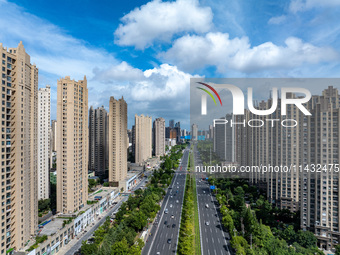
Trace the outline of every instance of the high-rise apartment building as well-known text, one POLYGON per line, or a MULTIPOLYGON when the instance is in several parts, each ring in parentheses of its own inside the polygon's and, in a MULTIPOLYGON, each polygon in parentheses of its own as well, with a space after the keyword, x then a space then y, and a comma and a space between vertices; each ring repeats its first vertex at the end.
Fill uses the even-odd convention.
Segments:
POLYGON ((107 168, 107 135, 107 112, 103 106, 95 109, 91 106, 89 112, 89 169, 95 171, 95 176, 105 177, 105 171, 107 168))
POLYGON ((0 234, 1 238, 0 254, 13 254, 13 249, 17 250, 25 246, 26 242, 34 235, 38 224, 38 187, 37 176, 38 116, 38 68, 30 63, 30 57, 26 52, 21 41, 17 48, 4 48, 0 42, 1 78, 2 108, 1 121, 2 142, 1 145, 2 179, 0 193, 2 198, 0 234))
POLYGON ((322 92, 322 96, 313 96, 306 106, 313 115, 305 117, 301 133, 302 138, 299 145, 304 149, 301 155, 303 169, 310 169, 302 171, 301 178, 301 228, 313 231, 317 237, 320 248, 328 249, 333 248, 340 242, 340 233, 339 224, 340 220, 339 209, 339 167, 340 156, 339 152, 340 138, 340 97, 338 89, 331 86, 322 92), (317 171, 311 170, 314 163, 317 171))
POLYGON ((127 175, 127 153, 128 147, 127 124, 127 104, 123 97, 117 101, 114 97, 110 97, 109 108, 109 172, 109 182, 111 186, 119 187, 124 186, 119 183, 126 179, 127 175))
POLYGON ((56 129, 57 131, 56 126, 56 120, 52 120, 51 123, 52 121, 51 128, 51 149, 54 153, 56 150, 56 129))
POLYGON ((158 118, 154 121, 153 126, 153 147, 155 156, 163 156, 165 152, 165 120, 162 118, 158 118))
POLYGON ((169 126, 170 128, 174 128, 175 126, 175 122, 172 118, 170 121, 169 119, 169 126))
MULTIPOLYGON (((301 123, 300 119, 302 118, 303 114, 296 105, 287 105, 287 110, 286 115, 281 115, 281 99, 278 99, 277 108, 275 112, 269 115, 256 115, 247 110, 244 121, 247 123, 251 120, 257 120, 250 122, 254 125, 259 125, 260 122, 265 123, 260 128, 256 127, 251 127, 247 124, 244 128, 237 128, 235 133, 243 132, 235 136, 239 138, 238 143, 240 147, 246 146, 248 155, 236 156, 239 160, 247 160, 246 165, 255 166, 267 165, 276 166, 280 166, 301 165, 301 148, 299 144, 301 134, 300 129, 302 124, 289 128, 284 127, 280 124, 287 119, 294 119, 301 123), (275 119, 274 123, 265 119, 275 119), (241 140, 246 138, 247 141, 241 140), (246 131, 246 135, 242 134, 246 131)), ((251 182, 255 183, 259 186, 267 189, 267 194, 268 200, 276 205, 277 207, 295 212, 299 210, 300 198, 300 175, 298 171, 281 171, 271 172, 269 171, 265 173, 259 172, 251 172, 251 182)), ((272 104, 272 99, 260 102, 256 105, 256 109, 261 110, 265 110, 270 108, 272 104)), ((286 98, 295 98, 296 96, 290 93, 286 98)), ((237 163, 243 164, 241 161, 237 163)), ((289 121, 287 124, 291 124, 289 121)), ((237 152, 243 154, 243 152, 237 152)))
POLYGON ((66 214, 73 213, 79 210, 87 203, 88 193, 88 93, 86 76, 83 80, 76 81, 67 76, 58 80, 57 87, 57 211, 66 214))
MULTIPOLYGON (((214 132, 213 148, 215 153, 219 156, 222 161, 225 161, 230 163, 235 162, 235 129, 234 127, 230 127, 230 125, 225 123, 225 121, 221 121, 223 122, 217 122, 215 123, 214 132)), ((225 118, 220 118, 223 119, 227 119, 229 124, 232 117, 233 119, 232 114, 227 114, 225 118)))
POLYGON ((50 97, 51 91, 50 86, 47 85, 46 88, 40 88, 38 92, 38 199, 49 199, 49 173, 50 147, 51 149, 50 143, 51 139, 50 138, 51 131, 50 120, 50 97))
POLYGON ((135 163, 141 164, 142 163, 146 160, 152 157, 152 117, 145 116, 142 114, 141 116, 135 115, 135 126, 134 130, 135 134, 135 147, 134 145, 135 151, 135 163))
POLYGON ((193 124, 191 130, 191 140, 196 141, 197 141, 198 135, 198 128, 197 124, 193 124))

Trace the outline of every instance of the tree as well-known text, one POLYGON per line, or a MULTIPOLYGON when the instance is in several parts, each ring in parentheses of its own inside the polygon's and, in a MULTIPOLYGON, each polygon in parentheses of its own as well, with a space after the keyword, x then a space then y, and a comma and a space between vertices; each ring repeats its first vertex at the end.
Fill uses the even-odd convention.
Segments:
POLYGON ((296 231, 295 233, 293 225, 289 225, 286 229, 285 228, 281 235, 282 238, 287 241, 288 244, 291 244, 296 241, 296 231))
POLYGON ((305 231, 299 230, 297 234, 296 239, 297 243, 301 245, 303 247, 308 248, 316 246, 317 239, 316 238, 313 233, 309 231, 305 231))
POLYGON ((235 228, 233 220, 230 214, 228 212, 227 215, 222 218, 222 223, 228 230, 230 234, 230 235, 234 235, 233 234, 235 228))
POLYGON ((50 209, 50 199, 42 199, 38 201, 38 210, 39 212, 43 212, 50 209))
POLYGON ((113 255, 128 255, 129 253, 129 247, 127 242, 125 238, 124 237, 121 241, 117 242, 115 242, 112 248, 111 253, 113 255))
POLYGON ((85 242, 84 240, 82 243, 81 249, 81 253, 85 255, 89 255, 96 254, 97 250, 97 246, 93 243, 91 244, 87 244, 86 240, 85 242))
POLYGON ((232 247, 236 250, 236 254, 239 255, 246 255, 247 251, 249 247, 249 246, 246 240, 241 236, 236 236, 232 238, 231 243, 232 247))
POLYGON ((335 251, 336 249, 335 255, 340 255, 340 245, 336 245, 338 246, 335 246, 335 251))

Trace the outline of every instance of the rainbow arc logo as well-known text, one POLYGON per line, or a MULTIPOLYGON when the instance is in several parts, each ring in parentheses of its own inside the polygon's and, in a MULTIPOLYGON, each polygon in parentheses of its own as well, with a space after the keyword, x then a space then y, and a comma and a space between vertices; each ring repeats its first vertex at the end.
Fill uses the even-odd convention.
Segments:
MULTIPOLYGON (((216 90, 211 86, 205 83, 201 82, 196 82, 198 83, 204 86, 205 86, 211 90, 217 97, 219 101, 221 106, 222 106, 222 102, 220 97, 216 90)), ((211 92, 204 88, 198 87, 196 88, 199 89, 207 93, 213 100, 215 104, 216 106, 217 104, 217 103, 215 99, 215 98, 211 92)))

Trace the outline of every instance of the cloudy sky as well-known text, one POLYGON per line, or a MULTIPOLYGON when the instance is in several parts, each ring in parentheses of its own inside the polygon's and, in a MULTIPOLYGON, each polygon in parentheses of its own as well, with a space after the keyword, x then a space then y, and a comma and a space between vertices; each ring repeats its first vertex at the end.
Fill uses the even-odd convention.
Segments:
POLYGON ((16 47, 19 41, 23 41, 26 50, 31 56, 31 61, 39 67, 39 86, 43 87, 49 83, 52 87, 52 118, 56 117, 56 89, 57 79, 68 75, 75 79, 82 79, 85 74, 88 80, 89 96, 89 105, 107 107, 110 95, 116 98, 124 97, 128 104, 129 118, 129 128, 134 122, 134 114, 142 114, 180 121, 184 128, 189 128, 189 77, 313 77, 327 78, 340 76, 340 0, 295 0, 277 1, 261 0, 257 1, 241 0, 207 0, 147 1, 143 0, 113 1, 108 0, 96 1, 85 0, 69 1, 64 0, 58 1, 31 0, 12 1, 0 0, 0 41, 6 47, 16 47))

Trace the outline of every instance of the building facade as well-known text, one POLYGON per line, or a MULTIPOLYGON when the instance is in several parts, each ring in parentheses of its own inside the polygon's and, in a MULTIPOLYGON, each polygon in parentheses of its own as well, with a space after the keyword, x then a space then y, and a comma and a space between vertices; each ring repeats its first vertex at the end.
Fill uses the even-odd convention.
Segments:
POLYGON ((56 120, 52 120, 51 123, 52 123, 51 126, 51 149, 54 153, 56 150, 56 120))
POLYGON ((95 175, 101 177, 105 177, 105 171, 107 168, 107 154, 108 156, 107 149, 107 112, 103 106, 95 109, 91 105, 89 112, 89 169, 95 171, 95 175))
POLYGON ((134 145, 135 153, 135 163, 140 164, 144 162, 148 159, 152 157, 152 117, 142 115, 141 116, 135 115, 135 126, 134 130, 135 134, 135 147, 134 145))
POLYGON ((88 191, 88 103, 88 93, 86 76, 83 80, 76 81, 67 76, 58 80, 57 87, 57 211, 66 214, 73 213, 79 210, 87 203, 88 191))
POLYGON ((196 141, 197 141, 198 135, 198 128, 197 124, 193 124, 191 128, 191 140, 196 141))
POLYGON ((126 179, 127 175, 127 156, 129 144, 128 145, 127 126, 127 104, 122 96, 122 99, 117 100, 112 97, 111 96, 109 104, 109 168, 109 182, 111 186, 119 187, 122 186, 122 181, 126 179))
POLYGON ((38 127, 38 68, 30 63, 30 57, 26 52, 21 41, 17 48, 4 48, 0 42, 1 76, 2 100, 2 119, 1 123, 2 141, 2 170, 1 195, 3 199, 1 206, 1 239, 0 254, 11 254, 13 250, 17 250, 25 246, 31 235, 34 235, 38 224, 38 196, 37 167, 38 127))
POLYGON ((51 127, 50 122, 50 95, 51 93, 50 86, 47 85, 46 88, 40 88, 38 92, 38 200, 45 199, 49 199, 49 180, 50 154, 51 149, 50 142, 51 127))
POLYGON ((158 118, 154 121, 153 126, 153 145, 154 155, 158 157, 161 156, 163 156, 165 152, 165 120, 162 118, 158 118))

